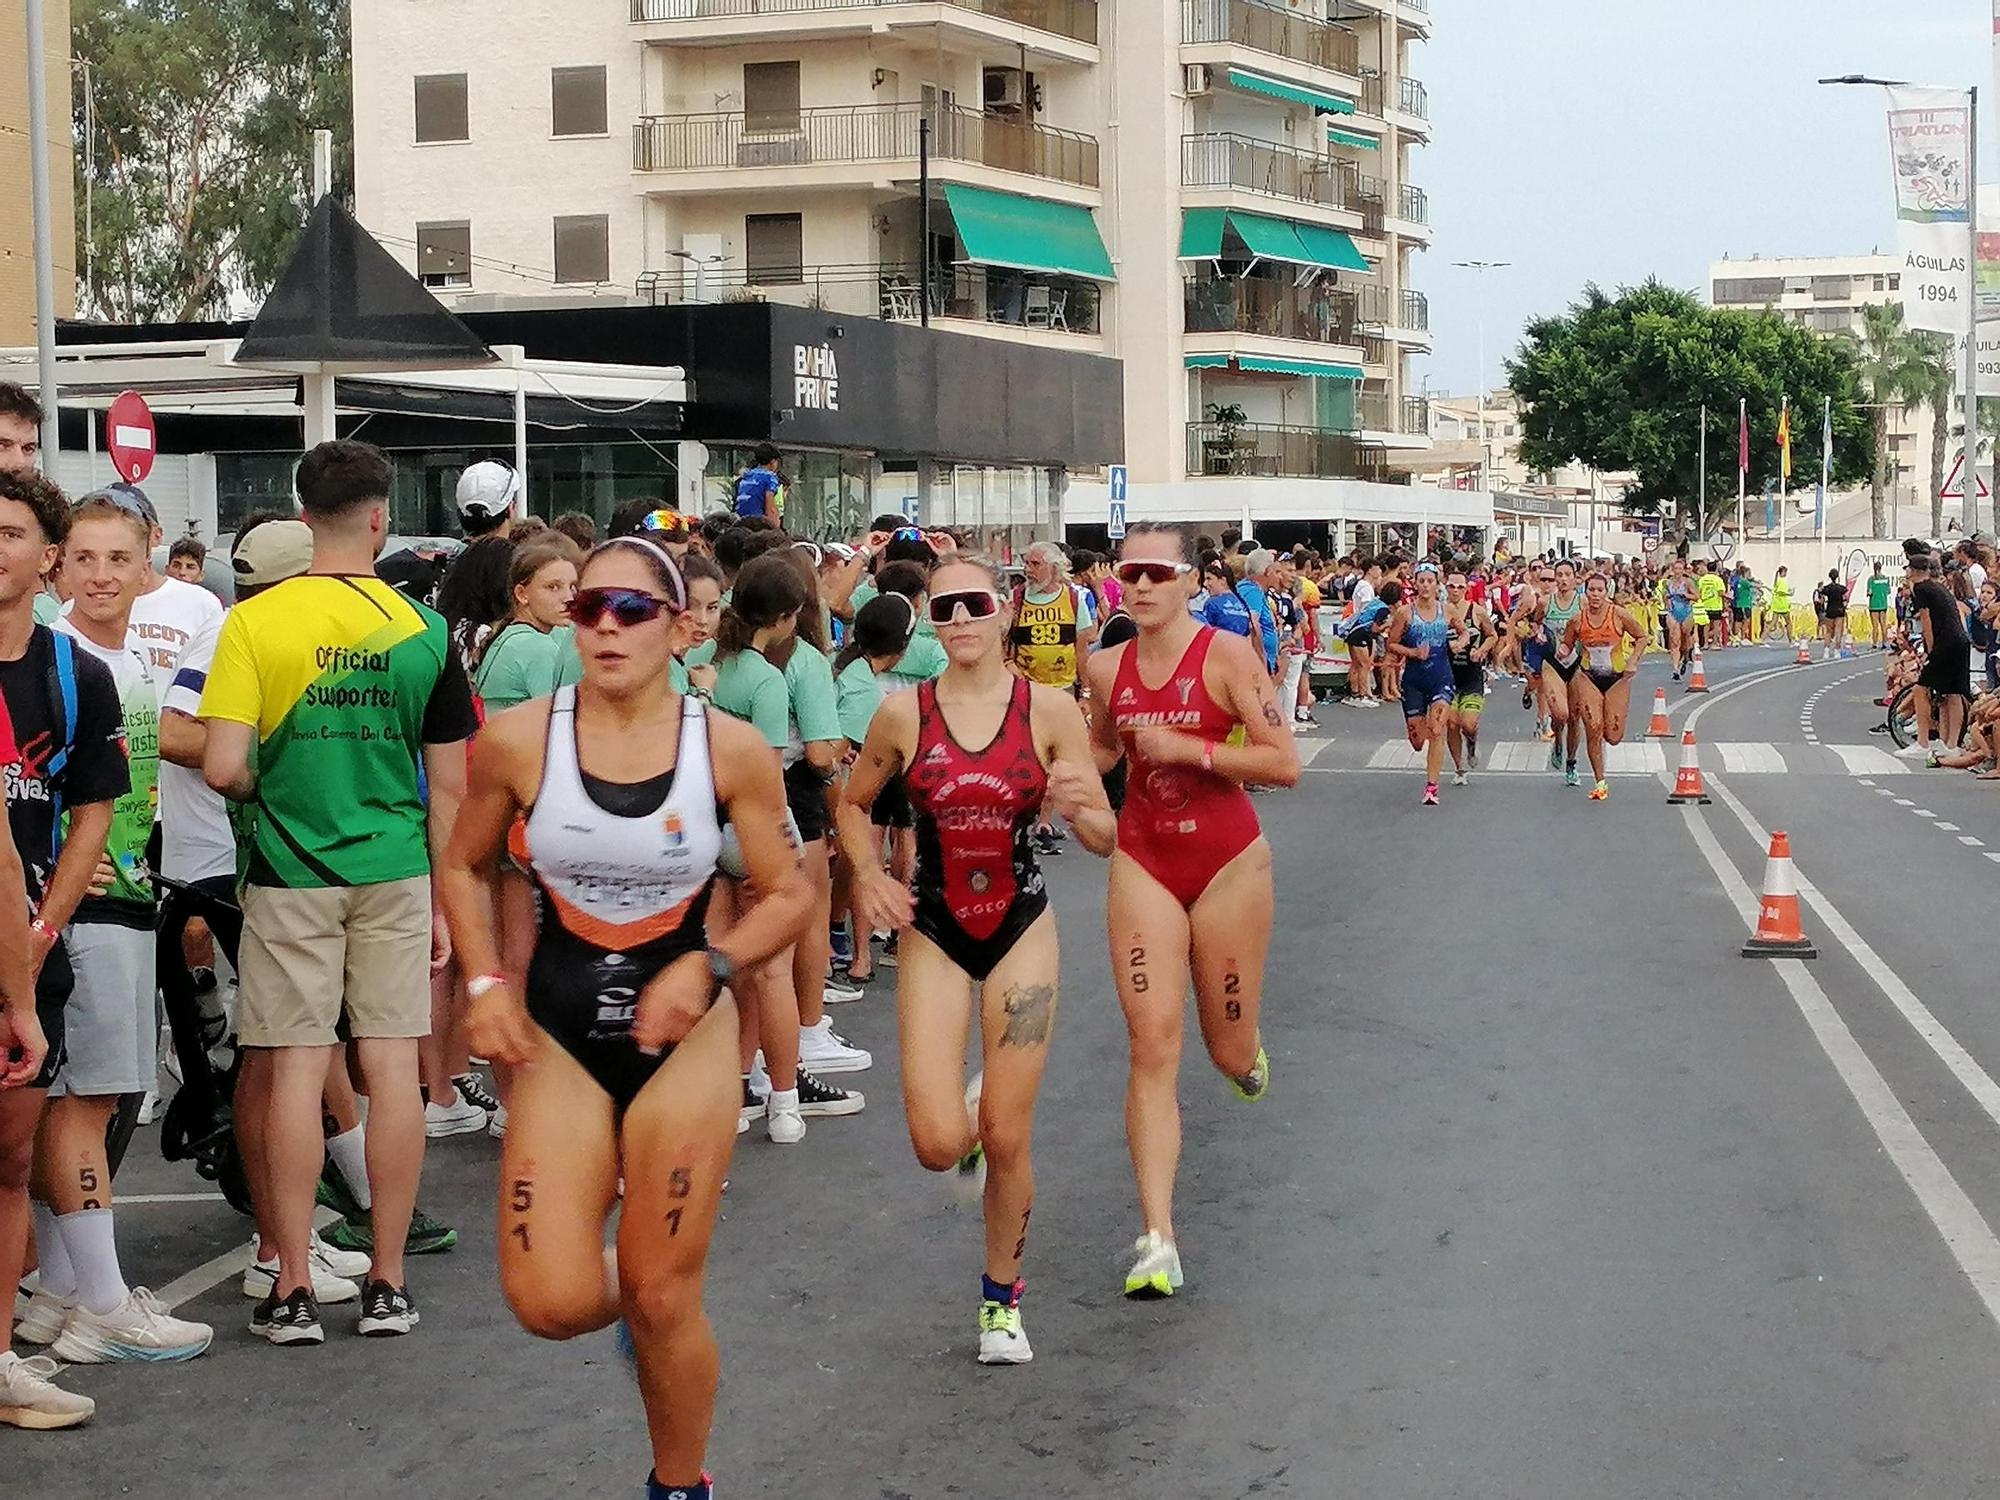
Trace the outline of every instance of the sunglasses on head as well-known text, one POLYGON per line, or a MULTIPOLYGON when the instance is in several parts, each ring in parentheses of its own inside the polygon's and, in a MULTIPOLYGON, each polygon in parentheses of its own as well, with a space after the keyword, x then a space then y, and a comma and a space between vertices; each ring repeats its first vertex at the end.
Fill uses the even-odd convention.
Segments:
POLYGON ((980 621, 992 617, 999 608, 999 597, 990 590, 975 589, 954 591, 933 595, 928 602, 928 613, 933 624, 941 625, 951 623, 962 605, 969 620, 980 621))
POLYGON ((891 534, 890 540, 897 541, 925 540, 925 534, 921 529, 915 526, 904 526, 899 528, 891 534))
POLYGON ((616 588, 591 588, 581 590, 574 595, 567 608, 568 615, 577 625, 587 628, 597 627, 608 613, 620 626, 631 627, 651 621, 673 610, 668 601, 639 590, 616 588))
POLYGON ((1114 570, 1114 575, 1121 584, 1134 585, 1142 581, 1155 585, 1164 585, 1184 576, 1193 569, 1184 562, 1147 561, 1120 561, 1114 570))
POLYGON ((688 521, 685 516, 673 510, 662 508, 648 513, 641 521, 641 528, 646 531, 674 536, 684 535, 689 529, 688 521))

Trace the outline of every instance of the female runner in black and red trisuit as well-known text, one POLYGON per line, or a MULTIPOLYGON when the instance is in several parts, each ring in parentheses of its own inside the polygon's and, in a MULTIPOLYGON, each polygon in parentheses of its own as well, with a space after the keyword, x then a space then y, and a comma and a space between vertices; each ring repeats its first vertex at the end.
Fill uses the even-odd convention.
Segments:
POLYGON ((876 710, 838 812, 840 837, 854 868, 855 906, 869 925, 901 931, 898 988, 903 1088, 908 1126, 918 1160, 933 1172, 971 1166, 983 1151, 986 1240, 980 1319, 980 1362, 990 1364, 1026 1363, 1032 1356, 1020 1315, 1020 1270, 1034 1193, 1029 1138, 1057 1002, 1058 938, 1030 838, 1045 797, 1094 853, 1110 853, 1118 829, 1094 766, 1082 713, 1068 692, 1031 683, 1010 671, 1004 647, 1010 621, 1003 581, 987 564, 958 554, 932 573, 927 608, 950 664, 936 681, 895 693, 876 710), (917 828, 916 896, 885 869, 868 808, 901 771, 917 828), (966 1088, 964 1062, 975 985, 979 992, 983 1073, 966 1088))
POLYGON ((1173 1190, 1181 1150, 1177 1080, 1190 972, 1204 1041, 1211 1059, 1243 1098, 1263 1097, 1271 1071, 1257 1024, 1274 901, 1271 855, 1244 787, 1295 785, 1300 768, 1296 745, 1263 663, 1244 639, 1197 624, 1187 609, 1194 581, 1184 534, 1174 527, 1141 523, 1127 533, 1116 571, 1138 639, 1098 653, 1089 664, 1092 731, 1101 770, 1128 756, 1129 782, 1110 871, 1109 920, 1113 968, 1130 1035, 1131 1065, 1125 1121, 1146 1229, 1123 1287, 1128 1297, 1170 1296, 1182 1283, 1172 1218, 1173 1190), (1246 743, 1225 743, 1241 724, 1246 743))

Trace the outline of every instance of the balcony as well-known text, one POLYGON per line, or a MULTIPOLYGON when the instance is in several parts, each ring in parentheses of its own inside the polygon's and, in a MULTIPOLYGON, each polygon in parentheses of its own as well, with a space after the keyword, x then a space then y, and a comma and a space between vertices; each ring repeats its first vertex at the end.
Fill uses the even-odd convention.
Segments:
POLYGON ((1381 180, 1359 173, 1351 163, 1228 132, 1183 136, 1183 187, 1209 189, 1238 189, 1360 215, 1364 234, 1381 235, 1385 192, 1381 180))
POLYGON ((727 174, 729 187, 750 185, 739 173, 759 169, 804 169, 869 164, 917 163, 921 120, 931 120, 930 151, 934 163, 972 164, 1094 189, 1099 185, 1099 148, 1095 137, 1039 125, 1021 124, 964 108, 907 103, 807 108, 779 120, 761 116, 752 126, 742 113, 685 114, 643 117, 634 127, 634 168, 641 173, 704 172, 727 174))
POLYGON ((1294 286, 1289 275, 1281 280, 1255 276, 1241 277, 1205 268, 1184 284, 1184 321, 1187 334, 1233 333, 1351 347, 1357 344, 1358 300, 1350 293, 1329 289, 1323 282, 1308 289, 1294 286))
POLYGON ((1405 289, 1401 295, 1401 316, 1397 324, 1400 328, 1422 332, 1429 332, 1428 303, 1427 296, 1421 292, 1405 289))
MULTIPOLYGON (((744 41, 744 33, 753 30, 759 35, 822 34, 850 29, 865 32, 884 24, 894 25, 897 14, 908 14, 915 25, 921 13, 943 7, 977 17, 1011 23, 1095 47, 1098 41, 1098 0, 631 0, 630 18, 634 24, 771 21, 774 26, 732 26, 719 33, 716 40, 744 41), (858 13, 849 22, 840 13, 858 13)), ((668 39, 681 39, 677 30, 667 32, 668 39)))
POLYGON ((1349 433, 1320 428, 1221 422, 1190 422, 1187 428, 1187 471, 1192 475, 1366 480, 1381 481, 1389 477, 1384 449, 1362 443, 1349 433))
POLYGON ((1400 113, 1424 120, 1429 120, 1427 91, 1423 83, 1417 80, 1405 77, 1398 81, 1398 109, 1400 113))
POLYGON ((1232 45, 1349 76, 1359 74, 1359 42, 1357 34, 1349 28, 1304 17, 1252 0, 1182 0, 1182 40, 1186 45, 1211 44, 1232 45))
POLYGON ((1427 438, 1429 434, 1429 410, 1427 398, 1406 395, 1399 400, 1384 390, 1362 390, 1355 398, 1355 418, 1357 429, 1367 433, 1380 433, 1427 438))
POLYGON ((1428 195, 1420 188, 1406 184, 1400 188, 1398 206, 1398 217, 1405 222, 1429 226, 1428 195))

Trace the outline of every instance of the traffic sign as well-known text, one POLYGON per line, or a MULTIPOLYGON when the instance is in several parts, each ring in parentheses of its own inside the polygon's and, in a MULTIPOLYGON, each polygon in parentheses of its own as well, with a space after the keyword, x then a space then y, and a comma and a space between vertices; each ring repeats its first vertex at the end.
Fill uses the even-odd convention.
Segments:
MULTIPOLYGON (((1962 450, 1954 461, 1953 466, 1940 493, 1940 498, 1964 498, 1964 488, 1962 481, 1964 458, 1962 450)), ((1985 478, 1977 475, 1977 487, 1979 499, 1989 498, 1990 491, 1985 478)))
POLYGON ((1660 538, 1655 534, 1648 533, 1642 537, 1642 550, 1647 556, 1651 556, 1657 552, 1660 546, 1660 538))
POLYGON ((906 520, 912 524, 918 524, 920 516, 920 504, 919 497, 914 494, 902 496, 901 509, 906 520))
POLYGON ((1709 548, 1713 560, 1719 563, 1728 561, 1736 551, 1736 537, 1727 533, 1720 533, 1710 539, 1709 548))
POLYGON ((1122 506, 1128 499, 1129 474, 1127 465, 1112 465, 1109 471, 1109 498, 1115 504, 1122 506))
POLYGON ((1114 541, 1120 540, 1125 536, 1127 528, 1127 507, 1123 500, 1113 500, 1109 507, 1108 537, 1114 541))
POLYGON ((116 472, 129 483, 138 484, 148 477, 154 465, 157 447, 157 428, 152 414, 141 395, 129 390, 118 395, 106 413, 106 436, 109 455, 116 472))

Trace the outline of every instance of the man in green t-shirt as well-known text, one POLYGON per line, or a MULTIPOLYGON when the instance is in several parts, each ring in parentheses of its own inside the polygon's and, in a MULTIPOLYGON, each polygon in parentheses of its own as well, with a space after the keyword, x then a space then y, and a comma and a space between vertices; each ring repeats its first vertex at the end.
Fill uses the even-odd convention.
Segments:
POLYGON ((469 687, 442 618, 376 578, 372 567, 389 532, 392 473, 386 456, 368 444, 342 439, 321 444, 302 459, 296 479, 304 519, 314 534, 313 569, 236 606, 224 624, 199 712, 209 725, 202 770, 211 788, 260 808, 244 888, 239 1041, 272 1056, 252 1107, 262 1115, 263 1161, 252 1165, 253 1181, 268 1197, 280 1264, 273 1291, 252 1313, 251 1330, 281 1345, 323 1341, 309 1258, 315 1186, 323 1162, 320 1089, 343 1020, 369 1083, 368 1174, 372 1200, 372 1258, 357 1331, 369 1335, 407 1334, 419 1321, 402 1273, 425 1145, 417 1042, 430 1031, 429 971, 446 963, 450 950, 429 892, 431 855, 447 838, 464 787, 465 745, 475 726, 469 687))
POLYGON ((1889 632, 1892 583, 1884 574, 1883 566, 1879 561, 1874 564, 1871 576, 1867 582, 1867 601, 1870 618, 1871 642, 1875 649, 1886 649, 1889 632))

